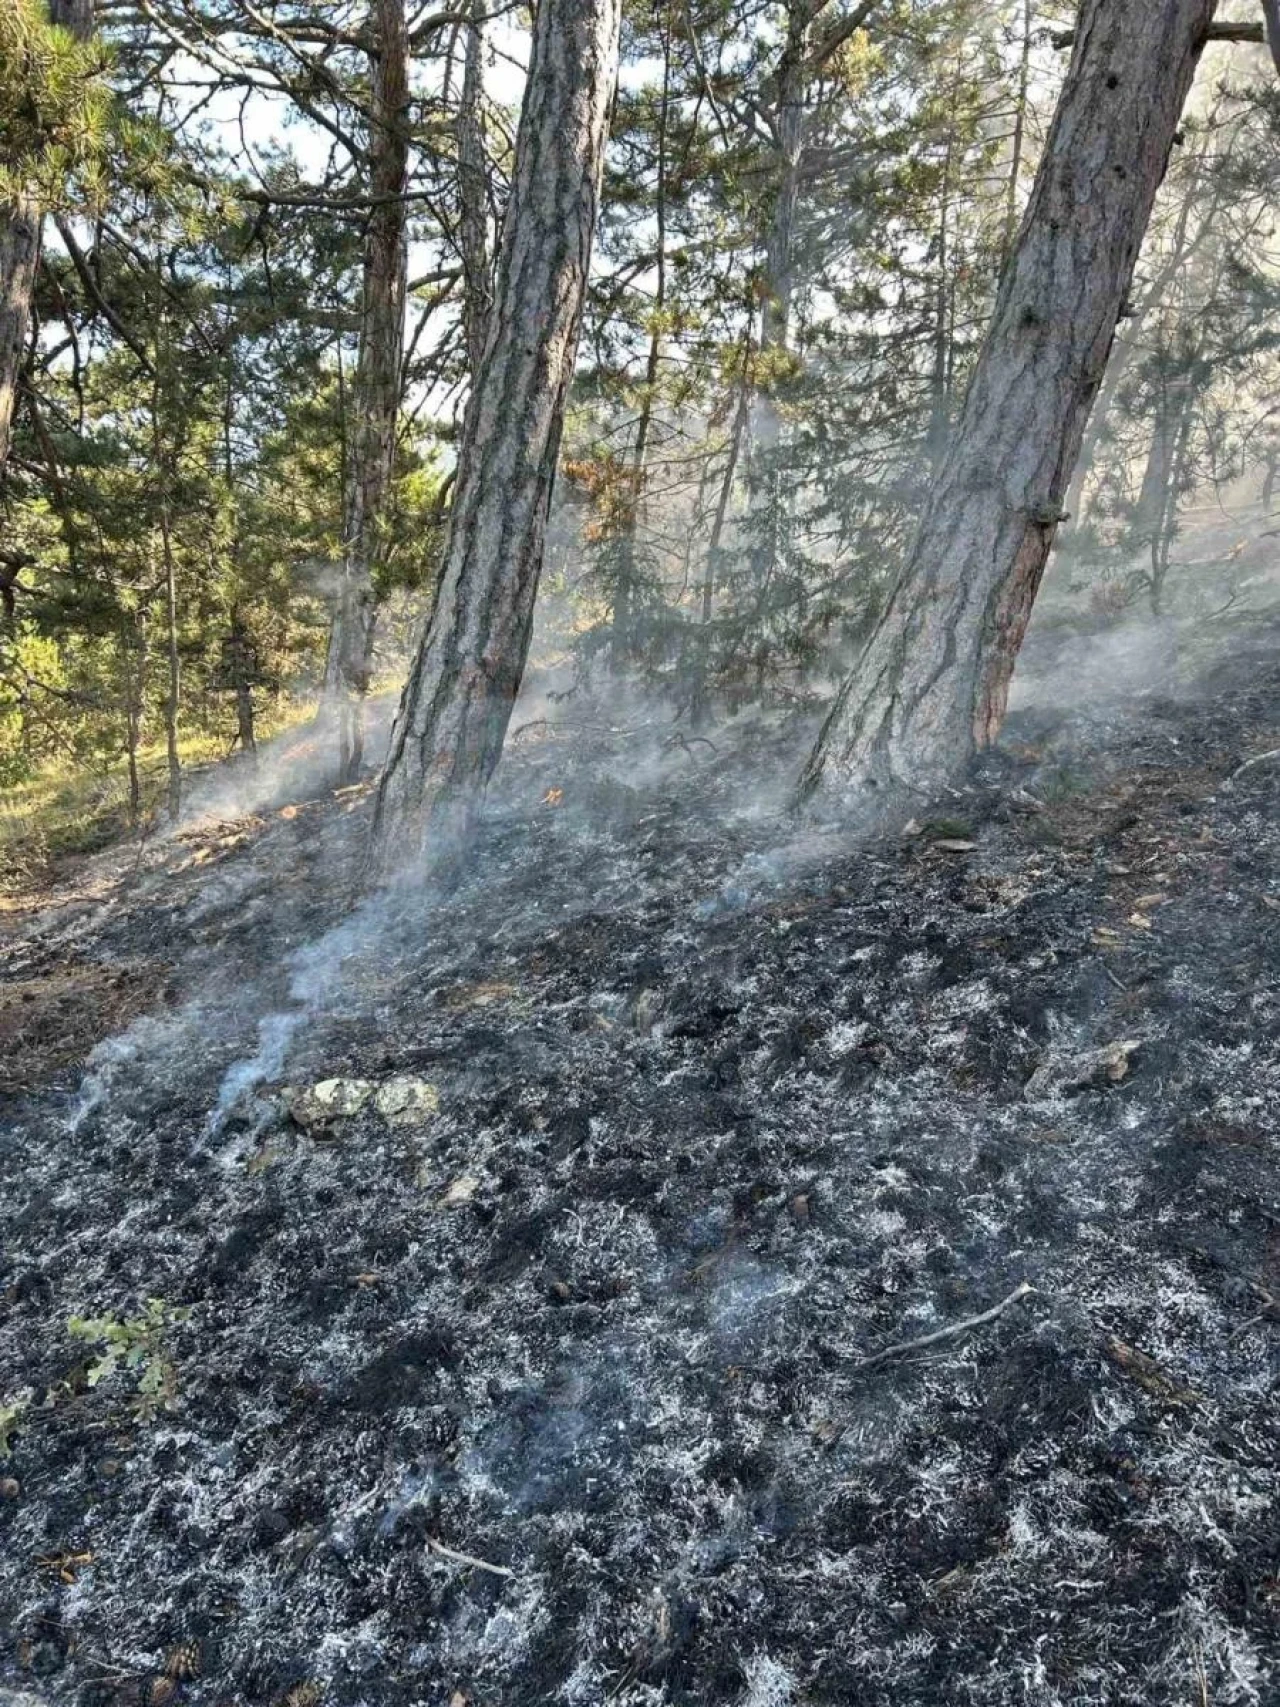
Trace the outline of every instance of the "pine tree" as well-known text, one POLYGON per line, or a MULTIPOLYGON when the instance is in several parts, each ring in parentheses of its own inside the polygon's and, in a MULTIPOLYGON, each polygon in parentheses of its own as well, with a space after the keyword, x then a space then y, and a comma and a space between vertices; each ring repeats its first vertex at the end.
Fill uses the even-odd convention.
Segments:
POLYGON ((377 801, 375 853, 384 870, 403 853, 447 855, 497 762, 526 659, 568 387, 572 374, 594 230, 608 119, 617 71, 620 13, 618 0, 540 0, 488 336, 467 412, 440 586, 402 698, 377 801))
POLYGON ((1086 0, 1070 67, 1029 205, 952 443, 932 488, 905 570, 861 658, 843 685, 806 769, 802 790, 930 789, 951 780, 973 752, 994 740, 1003 718, 1010 678, 1060 516, 1065 490, 1106 362, 1143 236, 1214 10, 1213 0, 1086 0), (1093 189, 1084 199, 1076 187, 1086 171, 1093 189))

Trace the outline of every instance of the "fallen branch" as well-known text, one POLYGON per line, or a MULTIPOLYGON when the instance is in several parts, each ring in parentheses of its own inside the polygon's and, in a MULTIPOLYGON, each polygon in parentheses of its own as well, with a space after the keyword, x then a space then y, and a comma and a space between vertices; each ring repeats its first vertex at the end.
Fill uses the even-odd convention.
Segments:
POLYGON ((1262 1301, 1262 1308, 1228 1336, 1226 1343, 1230 1345, 1263 1320, 1280 1321, 1280 1301, 1267 1289, 1252 1279, 1248 1283, 1255 1296, 1262 1301))
POLYGON ((1226 780, 1225 786, 1230 787, 1240 775, 1254 766, 1280 758, 1280 747, 1257 755, 1243 762, 1226 780))
POLYGON ((893 1358, 957 1337, 997 1319, 1008 1307, 1035 1293, 1036 1288, 1024 1281, 1002 1300, 986 1311, 934 1331, 919 1338, 893 1344, 855 1366, 859 1371, 867 1370, 893 1358))
POLYGON ((1200 1395, 1171 1376, 1149 1355, 1111 1335, 1105 1342, 1104 1349, 1109 1360, 1125 1374, 1133 1379, 1147 1392, 1161 1402, 1191 1407, 1200 1403, 1200 1395))
POLYGON ((517 1573, 512 1569, 491 1563, 464 1552, 450 1548, 433 1537, 427 1536, 426 1541, 431 1551, 454 1562, 481 1570, 504 1578, 513 1578, 517 1573))

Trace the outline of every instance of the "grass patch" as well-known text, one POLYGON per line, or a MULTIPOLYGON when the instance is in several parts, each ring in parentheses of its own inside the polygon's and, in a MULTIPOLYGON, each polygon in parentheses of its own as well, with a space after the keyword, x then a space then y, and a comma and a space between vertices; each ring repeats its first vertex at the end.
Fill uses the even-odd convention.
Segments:
MULTIPOLYGON (((95 853, 153 824, 164 808, 168 782, 167 752, 162 741, 140 748, 138 759, 141 787, 141 814, 138 826, 130 823, 128 766, 124 757, 106 766, 76 768, 64 760, 48 765, 32 777, 0 792, 0 895, 18 895, 47 880, 51 865, 64 858, 95 853)), ((227 735, 223 732, 194 731, 183 736, 178 748, 184 775, 189 776, 227 762, 227 735)), ((303 724, 314 712, 311 700, 282 700, 277 707, 267 708, 257 721, 260 742, 303 724)))

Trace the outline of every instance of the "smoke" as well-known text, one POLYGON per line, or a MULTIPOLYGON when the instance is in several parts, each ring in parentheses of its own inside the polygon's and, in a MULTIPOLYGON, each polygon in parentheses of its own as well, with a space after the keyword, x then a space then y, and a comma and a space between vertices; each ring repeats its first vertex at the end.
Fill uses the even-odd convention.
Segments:
POLYGON ((1053 629, 1047 624, 1033 627, 1016 670, 1010 694, 1010 711, 1049 707, 1084 709, 1101 702, 1156 692, 1171 694, 1186 687, 1202 659, 1194 658, 1188 630, 1171 618, 1133 617, 1101 630, 1053 629))
MULTIPOLYGON (((334 786, 337 744, 332 733, 311 723, 260 745, 255 756, 238 755, 234 760, 190 778, 178 831, 236 819, 325 793, 334 786)), ((383 760, 397 697, 389 693, 371 698, 365 703, 365 752, 367 765, 376 769, 383 760)))
POLYGON ((291 1047, 300 1030, 310 1026, 341 1003, 349 1001, 361 968, 379 955, 393 917, 399 917, 390 898, 380 894, 366 898, 346 919, 292 953, 285 964, 288 975, 288 1004, 265 1014, 257 1021, 257 1046, 252 1054, 233 1063, 222 1076, 205 1131, 212 1137, 223 1131, 233 1116, 249 1114, 254 1131, 271 1110, 255 1109, 254 1092, 264 1084, 279 1080, 284 1072, 291 1047))

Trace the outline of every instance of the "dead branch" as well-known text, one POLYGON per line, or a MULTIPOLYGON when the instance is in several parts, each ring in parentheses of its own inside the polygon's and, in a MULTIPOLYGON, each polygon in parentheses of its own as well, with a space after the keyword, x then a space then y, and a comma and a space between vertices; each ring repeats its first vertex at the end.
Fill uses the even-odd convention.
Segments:
POLYGON ((1263 1320, 1280 1321, 1280 1302, 1273 1293, 1256 1281, 1251 1279, 1247 1283, 1257 1299, 1262 1300, 1262 1308, 1229 1335, 1226 1342, 1229 1346, 1263 1320))
POLYGON ((427 1536, 427 1545, 434 1553, 458 1563, 506 1578, 513 1578, 517 1573, 512 1569, 491 1563, 464 1552, 453 1549, 433 1537, 427 1536))
POLYGON ((1113 1335, 1106 1339, 1103 1349, 1110 1362, 1152 1396, 1164 1403, 1187 1406, 1200 1404, 1200 1395, 1171 1376, 1151 1356, 1113 1335))
POLYGON ((1230 787, 1241 774, 1257 765, 1280 758, 1280 747, 1254 756, 1242 763, 1226 780, 1224 787, 1230 787))
POLYGON ((997 1319, 1010 1306, 1035 1293, 1037 1289, 1024 1281, 1002 1300, 986 1311, 939 1329, 913 1340, 892 1344, 873 1356, 862 1361, 855 1367, 860 1371, 865 1371, 895 1357, 957 1337, 997 1319))

